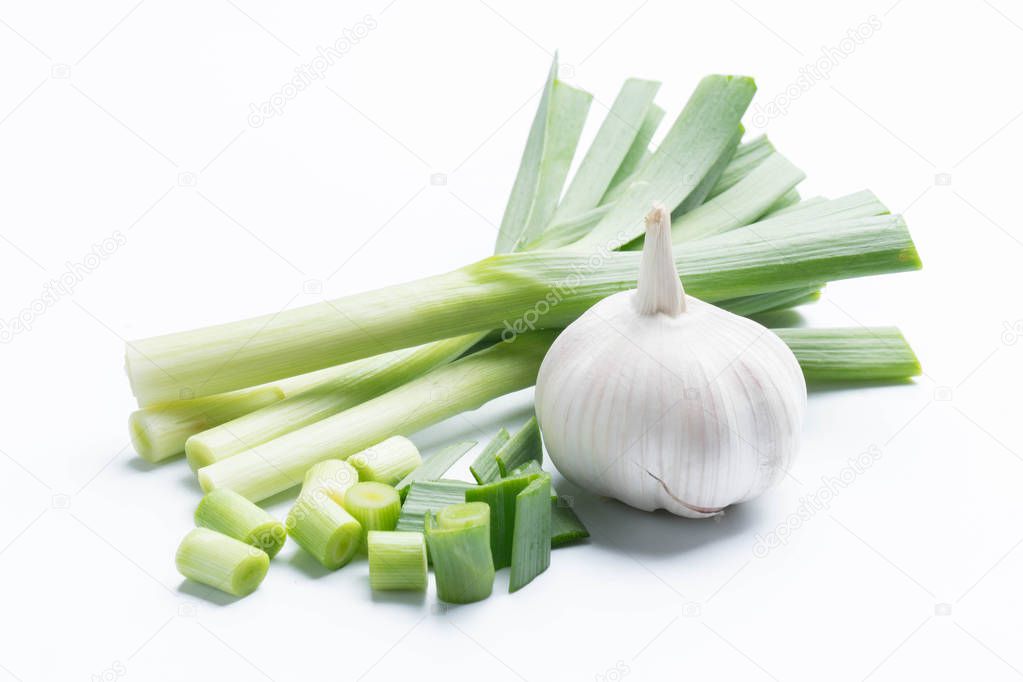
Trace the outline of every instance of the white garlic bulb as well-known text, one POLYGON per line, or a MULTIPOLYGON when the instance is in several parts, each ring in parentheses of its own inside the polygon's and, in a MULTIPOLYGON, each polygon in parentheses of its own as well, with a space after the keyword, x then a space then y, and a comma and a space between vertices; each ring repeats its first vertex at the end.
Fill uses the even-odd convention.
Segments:
POLYGON ((685 517, 699 518, 719 514, 726 506, 754 498, 780 479, 798 448, 806 401, 806 386, 800 367, 788 346, 766 327, 684 294, 673 259, 669 212, 657 205, 649 215, 637 289, 613 295, 597 303, 561 333, 546 356, 539 371, 535 396, 536 412, 547 449, 555 466, 567 479, 591 491, 648 511, 662 508, 685 517))

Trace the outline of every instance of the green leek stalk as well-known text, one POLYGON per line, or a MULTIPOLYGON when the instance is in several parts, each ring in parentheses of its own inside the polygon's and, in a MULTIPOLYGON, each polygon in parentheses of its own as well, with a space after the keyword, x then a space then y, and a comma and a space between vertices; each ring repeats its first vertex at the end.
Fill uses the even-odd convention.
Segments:
POLYGON ((551 476, 545 473, 534 478, 515 498, 514 524, 511 550, 509 591, 514 592, 523 587, 549 567, 552 542, 551 499, 551 476))
POLYGON ((560 501, 551 501, 551 545, 552 549, 589 537, 589 532, 570 506, 566 506, 560 501))
POLYGON ((428 580, 426 547, 424 534, 420 532, 369 531, 367 542, 370 584, 372 589, 381 591, 404 590, 422 591, 426 589, 428 580))
POLYGON ((396 528, 399 531, 423 532, 426 515, 430 512, 437 512, 446 507, 464 502, 465 498, 465 491, 472 484, 456 480, 422 480, 413 482, 404 501, 396 528))
MULTIPOLYGON (((602 297, 635 287, 640 253, 555 251, 502 254, 442 275, 249 320, 129 344, 128 367, 135 392, 145 400, 158 400, 191 385, 212 393, 239 388, 238 383, 259 383, 389 350, 448 337, 499 328, 517 332, 539 324, 552 328, 566 324, 602 297)), ((824 281, 916 269, 921 264, 903 220, 896 215, 855 219, 743 227, 721 235, 676 247, 676 262, 688 293, 709 302, 818 284, 824 281)))
POLYGON ((289 534, 298 544, 328 570, 335 570, 347 564, 355 555, 362 544, 363 530, 359 522, 341 506, 324 494, 301 493, 298 497, 288 515, 286 523, 289 534))
POLYGON ((310 466, 323 459, 346 458, 395 434, 407 435, 459 413, 476 408, 496 397, 534 384, 540 362, 554 337, 553 332, 539 332, 518 337, 512 343, 503 343, 436 369, 381 396, 249 450, 199 469, 198 478, 204 489, 229 488, 256 502, 296 485, 310 466))
POLYGON ((482 484, 491 482, 500 478, 500 471, 495 457, 500 450, 510 439, 510 434, 503 426, 491 441, 483 449, 470 466, 470 472, 477 483, 482 484))
POLYGON ((433 564, 438 598, 448 603, 471 603, 489 597, 492 591, 495 569, 490 550, 490 514, 484 503, 465 503, 445 507, 434 517, 432 513, 427 515, 424 526, 425 536, 433 564))
POLYGON ((495 457, 501 477, 507 477, 513 469, 525 466, 528 462, 534 462, 539 466, 542 462, 543 455, 541 437, 536 417, 534 416, 498 451, 495 457))
POLYGON ((423 462, 417 447, 407 438, 400 436, 394 436, 349 457, 346 461, 358 471, 360 481, 381 483, 392 487, 413 471, 423 462))
POLYGON ((916 376, 921 373, 920 363, 900 331, 892 327, 876 328, 841 328, 823 329, 799 328, 774 330, 794 352, 808 382, 868 381, 892 381, 916 376))
POLYGON ((205 495, 195 510, 194 519, 196 526, 208 528, 226 535, 263 550, 271 559, 277 554, 286 540, 286 532, 284 526, 270 514, 245 498, 229 490, 214 490, 205 495))
POLYGON ((326 459, 315 464, 306 471, 303 481, 301 494, 330 500, 339 505, 343 505, 345 494, 349 488, 359 482, 359 475, 355 468, 347 462, 339 459, 326 459))
POLYGON ((650 143, 665 114, 664 109, 652 103, 647 111, 632 143, 611 181, 606 192, 599 203, 606 204, 615 200, 625 191, 634 174, 651 155, 649 149, 650 143))
POLYGON ((269 566, 269 557, 264 551, 221 533, 205 528, 195 528, 188 533, 181 542, 176 553, 176 567, 184 577, 220 590, 237 597, 243 597, 254 591, 265 577, 269 566))
POLYGON ((396 527, 401 510, 401 501, 398 492, 391 486, 376 482, 361 482, 354 485, 345 492, 344 507, 362 526, 364 535, 369 531, 377 530, 384 531, 393 531, 396 527))
POLYGON ((476 445, 477 441, 464 441, 447 446, 427 459, 395 485, 404 503, 412 483, 419 481, 431 481, 439 479, 463 456, 476 445))
MULTIPOLYGON (((489 506, 491 538, 490 543, 494 566, 497 570, 511 565, 512 549, 515 520, 515 512, 516 496, 526 488, 535 477, 530 475, 501 479, 490 483, 470 487, 465 490, 465 502, 485 503, 489 506)), ((547 493, 548 505, 550 500, 549 487, 547 493)))

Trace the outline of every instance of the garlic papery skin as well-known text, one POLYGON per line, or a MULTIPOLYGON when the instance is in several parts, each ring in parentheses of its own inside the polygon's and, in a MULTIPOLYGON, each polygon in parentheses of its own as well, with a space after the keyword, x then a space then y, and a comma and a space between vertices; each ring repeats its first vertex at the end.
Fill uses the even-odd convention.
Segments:
POLYGON ((777 482, 785 474, 798 448, 806 405, 806 386, 800 367, 788 346, 766 327, 684 294, 672 256, 669 212, 659 205, 649 214, 637 290, 619 293, 599 301, 558 336, 541 364, 535 390, 536 413, 548 452, 557 469, 570 481, 599 495, 611 497, 642 510, 664 509, 680 516, 698 518, 716 515, 729 505, 752 499, 777 482))

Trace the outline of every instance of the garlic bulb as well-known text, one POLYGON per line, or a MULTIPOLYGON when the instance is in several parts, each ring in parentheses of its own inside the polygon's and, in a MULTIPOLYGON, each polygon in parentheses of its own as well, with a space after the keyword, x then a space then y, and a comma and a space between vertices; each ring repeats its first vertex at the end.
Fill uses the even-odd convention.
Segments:
POLYGON ((786 344, 765 327, 684 294, 673 258, 669 212, 657 204, 646 219, 646 236, 637 289, 612 295, 597 303, 559 335, 540 366, 535 395, 536 413, 551 460, 567 479, 592 491, 647 511, 662 508, 681 516, 696 518, 719 514, 726 506, 754 498, 780 479, 797 450, 806 402, 806 387, 800 367, 786 344))

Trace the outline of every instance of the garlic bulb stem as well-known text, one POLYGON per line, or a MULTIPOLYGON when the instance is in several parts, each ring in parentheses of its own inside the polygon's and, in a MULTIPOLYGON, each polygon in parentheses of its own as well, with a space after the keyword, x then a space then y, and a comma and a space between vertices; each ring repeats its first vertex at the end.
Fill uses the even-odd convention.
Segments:
POLYGON ((634 304, 638 312, 643 315, 665 314, 671 317, 677 317, 686 311, 685 296, 673 257, 670 213, 663 204, 655 203, 652 209, 645 218, 646 234, 634 304))

